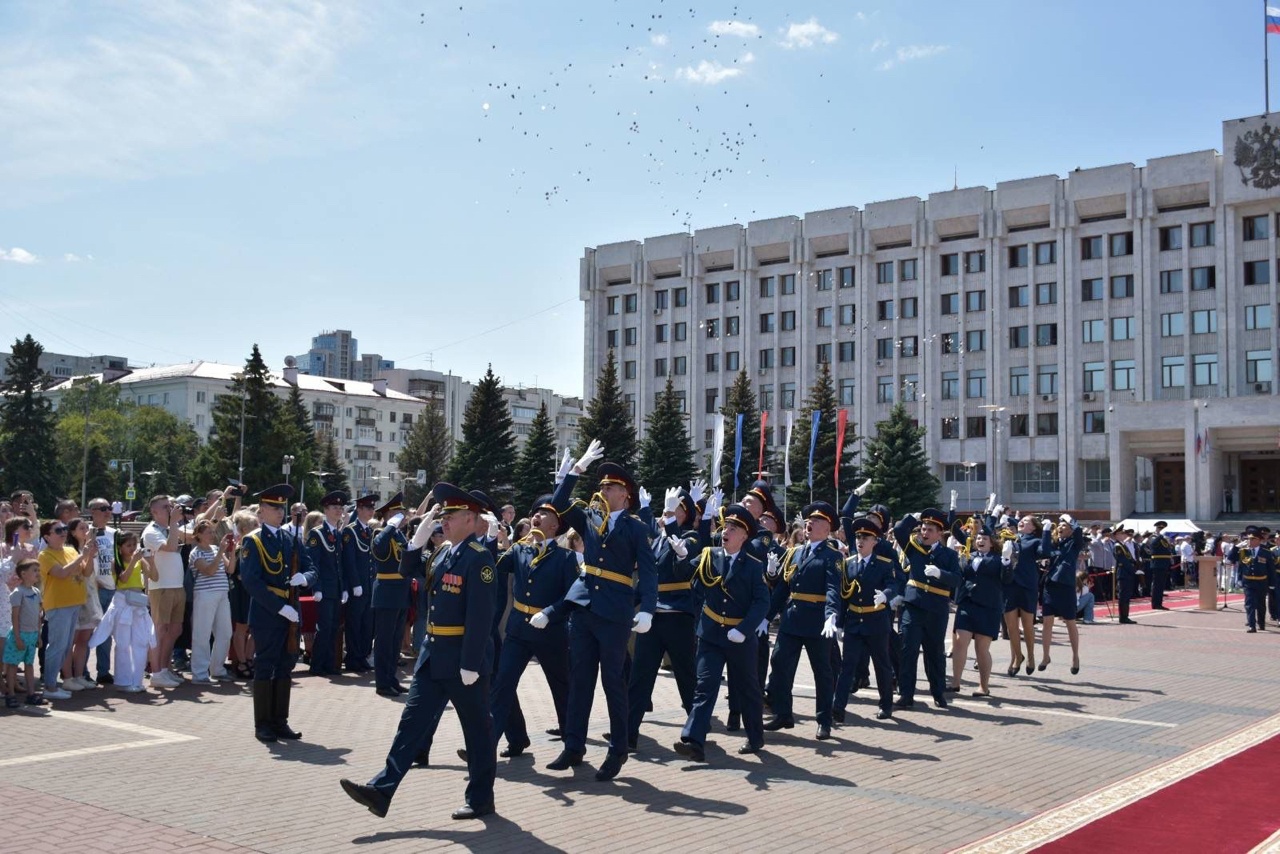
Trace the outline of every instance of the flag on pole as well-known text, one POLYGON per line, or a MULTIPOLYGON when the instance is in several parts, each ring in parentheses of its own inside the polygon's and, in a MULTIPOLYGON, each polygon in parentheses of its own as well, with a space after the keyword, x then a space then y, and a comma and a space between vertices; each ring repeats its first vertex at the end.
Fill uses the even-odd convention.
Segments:
POLYGON ((739 472, 743 449, 743 434, 744 413, 738 413, 736 417, 735 426, 735 448, 733 485, 735 497, 739 486, 739 472))
POLYGON ((721 478, 721 465, 724 443, 724 416, 716 413, 713 417, 714 434, 711 472, 712 488, 719 487, 721 478))
MULTIPOLYGON (((794 422, 794 413, 789 411, 787 415, 785 431, 784 474, 784 486, 790 486, 792 481, 789 462, 794 422)), ((1278 440, 1278 447, 1280 447, 1280 440, 1278 440)))
POLYGON ((768 412, 766 410, 761 412, 760 435, 758 462, 757 471, 764 473, 764 460, 766 431, 768 412))
POLYGON ((1195 437, 1195 453, 1197 456, 1201 455, 1202 449, 1202 437, 1199 431, 1197 431, 1195 437))
POLYGON ((1265 6, 1265 22, 1267 34, 1280 34, 1280 8, 1272 6, 1265 6))
POLYGON ((841 463, 842 453, 848 417, 847 409, 841 409, 838 413, 835 460, 834 481, 837 492, 839 488, 839 475, 841 463))
POLYGON ((821 410, 815 409, 812 414, 812 419, 811 439, 808 460, 808 485, 811 489, 813 485, 813 477, 814 457, 820 422, 821 410))

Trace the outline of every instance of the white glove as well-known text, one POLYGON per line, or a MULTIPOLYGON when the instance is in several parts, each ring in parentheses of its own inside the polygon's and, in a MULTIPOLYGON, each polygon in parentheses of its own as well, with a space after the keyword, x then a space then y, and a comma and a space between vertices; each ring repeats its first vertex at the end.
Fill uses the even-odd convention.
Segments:
POLYGON ((289 586, 304 586, 308 583, 306 578, 301 572, 295 572, 289 580, 289 586))
POLYGON ((668 537, 671 548, 678 558, 683 559, 687 557, 688 550, 686 544, 679 536, 672 535, 668 537))
POLYGON ((677 487, 669 487, 664 494, 664 515, 674 514, 674 512, 680 504, 680 489, 677 487))
POLYGON ((941 573, 941 569, 935 565, 929 563, 924 569, 924 573, 927 577, 936 579, 940 577, 941 573))
POLYGON ((703 516, 704 519, 711 519, 715 517, 716 512, 719 508, 724 495, 723 490, 718 487, 707 497, 707 501, 703 516))
POLYGON ((397 513, 385 522, 387 527, 398 528, 403 521, 405 517, 403 513, 397 513))
POLYGON ((573 462, 570 449, 566 448, 559 468, 554 473, 554 481, 556 485, 560 484, 573 468, 573 462))
POLYGON ((766 617, 761 622, 757 628, 756 633, 759 637, 763 637, 767 636, 768 632, 769 621, 766 617))
POLYGON ((291 622, 295 623, 299 622, 299 614, 297 610, 290 605, 286 604, 279 609, 278 614, 291 622))
POLYGON ((779 573, 780 569, 778 557, 773 551, 768 554, 766 565, 766 575, 770 578, 775 578, 779 573))
POLYGON ((475 684, 478 680, 479 676, 478 672, 462 668, 459 672, 461 681, 464 686, 469 686, 475 684))
POLYGON ((955 510, 957 502, 958 496, 958 491, 953 488, 950 492, 950 503, 949 510, 955 510))
POLYGON ((860 497, 864 495, 869 488, 872 482, 872 478, 867 478, 863 483, 856 487, 853 491, 855 495, 860 497))
POLYGON ((698 504, 706 494, 707 483, 705 479, 698 478, 692 481, 690 485, 689 492, 694 502, 698 504))
POLYGON ((348 603, 349 599, 349 594, 347 591, 343 591, 341 597, 340 604, 344 605, 348 603))
POLYGON ((821 633, 824 638, 834 638, 837 632, 836 619, 835 615, 828 615, 822 628, 821 633))
POLYGON ((486 512, 480 516, 488 524, 487 535, 488 538, 496 538, 500 529, 500 525, 498 519, 491 513, 486 512))
POLYGON ((549 619, 544 611, 539 611, 531 617, 529 622, 532 627, 536 629, 545 629, 549 624, 549 619))
POLYGON ((887 604, 887 597, 883 590, 876 590, 872 602, 877 606, 887 604))
POLYGON ((1047 531, 1051 530, 1052 526, 1052 520, 1044 519, 1042 526, 1042 530, 1047 531))
POLYGON ((633 619, 633 631, 639 634, 647 633, 650 629, 652 624, 653 614, 646 612, 638 612, 633 619))
POLYGON ((323 597, 322 591, 318 590, 313 593, 313 601, 318 602, 322 601, 323 597))
POLYGON ((989 494, 988 504, 987 502, 986 511, 987 515, 991 514, 995 505, 996 493, 993 492, 989 494))
POLYGON ((902 596, 898 595, 893 598, 889 603, 890 607, 895 610, 899 608, 902 604, 904 600, 902 596))
POLYGON ((352 589, 352 595, 357 598, 361 597, 363 594, 363 590, 362 586, 358 585, 352 589))
POLYGON ((1004 504, 998 504, 993 507, 992 513, 998 516, 1002 516, 1006 508, 1004 504))
POLYGON ((420 549, 424 547, 429 539, 437 518, 441 506, 438 503, 433 505, 426 515, 421 520, 412 540, 410 542, 410 549, 420 549))
POLYGON ((736 628, 731 628, 727 633, 726 637, 731 642, 738 644, 745 642, 745 636, 736 628))
POLYGON ((638 488, 638 508, 646 508, 650 505, 652 496, 643 486, 638 488))
POLYGON ((598 439, 592 439, 583 455, 573 467, 573 473, 581 475, 588 468, 597 461, 602 458, 604 454, 604 450, 602 445, 598 439))
POLYGON ((574 550, 574 554, 576 559, 580 567, 584 565, 585 559, 585 553, 574 550))
POLYGON ((1014 555, 1015 546, 1012 540, 1007 540, 1002 548, 1002 560, 1007 564, 1011 562, 1014 555))
POLYGON ((1059 521, 1064 522, 1070 525, 1074 525, 1075 522, 1071 515, 1064 513, 1059 517, 1059 521))

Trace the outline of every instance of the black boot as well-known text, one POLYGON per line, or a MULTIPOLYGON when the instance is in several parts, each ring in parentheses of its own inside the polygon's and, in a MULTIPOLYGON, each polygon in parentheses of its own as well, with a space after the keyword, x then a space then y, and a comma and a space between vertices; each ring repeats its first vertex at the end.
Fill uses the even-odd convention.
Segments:
POLYGON ((291 729, 288 725, 288 721, 290 706, 291 680, 288 676, 284 678, 273 680, 273 701, 271 728, 278 738, 290 740, 300 739, 302 734, 291 729))
POLYGON ((275 742, 277 737, 272 726, 273 685, 270 680, 256 680, 252 683, 253 689, 253 699, 255 734, 255 738, 263 742, 275 742))

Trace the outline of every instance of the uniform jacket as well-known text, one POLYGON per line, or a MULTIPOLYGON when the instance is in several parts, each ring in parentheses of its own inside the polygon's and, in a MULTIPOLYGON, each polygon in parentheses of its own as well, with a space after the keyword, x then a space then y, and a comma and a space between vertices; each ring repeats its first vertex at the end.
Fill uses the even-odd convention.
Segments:
POLYGON ((764 568, 758 559, 743 549, 732 563, 722 547, 709 547, 703 551, 698 570, 694 572, 693 585, 703 604, 697 621, 696 634, 702 641, 730 648, 740 646, 727 639, 728 630, 736 628, 748 638, 753 636, 759 624, 767 615, 770 603, 770 591, 764 579, 764 568))
POLYGON ((1003 606, 1003 595, 1001 579, 1002 567, 1001 557, 999 551, 993 551, 984 555, 976 552, 970 555, 962 567, 963 584, 958 593, 957 602, 971 601, 977 605, 1001 610, 1003 606))
POLYGON ((1014 572, 1014 584, 1029 590, 1037 590, 1039 581, 1038 560, 1049 558, 1052 544, 1050 532, 1043 532, 1039 535, 1020 533, 1015 543, 1014 572))
POLYGON ((1051 560, 1047 581, 1053 584, 1074 586, 1076 581, 1076 569, 1084 541, 1083 529, 1076 525, 1070 538, 1054 543, 1051 539, 1048 554, 1051 560))
POLYGON ((658 585, 657 604, 658 611, 674 611, 696 614, 698 610, 698 600, 692 589, 691 577, 703 545, 699 534, 692 530, 681 532, 673 519, 663 528, 651 547, 654 554, 658 585), (683 540, 686 550, 686 558, 679 558, 672 548, 667 536, 676 536, 683 540))
POLYGON ((1161 534, 1155 534, 1147 544, 1147 548, 1153 568, 1170 568, 1174 558, 1174 550, 1172 544, 1161 534))
MULTIPOLYGON (((902 594, 902 572, 896 553, 885 554, 881 549, 875 548, 864 566, 863 557, 855 551, 844 562, 844 582, 842 586, 844 609, 843 625, 845 632, 863 635, 877 635, 890 632, 892 627, 892 612, 887 603, 902 594), (874 600, 876 591, 884 591, 886 604, 876 607, 874 600)), ((885 545, 882 539, 878 545, 885 545)))
POLYGON ((831 540, 818 543, 809 543, 790 549, 785 555, 773 588, 769 619, 782 615, 779 631, 802 637, 820 637, 822 628, 827 616, 839 617, 844 607, 840 597, 843 555, 831 540))
POLYGON ((556 641, 562 645, 567 641, 566 621, 571 611, 562 601, 578 576, 579 569, 575 554, 552 539, 541 544, 526 540, 516 543, 497 560, 499 590, 505 586, 507 577, 512 581, 513 606, 507 621, 506 636, 534 643, 556 641), (544 609, 550 621, 544 629, 536 629, 528 624, 532 615, 544 609))
POLYGON ((939 543, 930 550, 924 547, 913 532, 919 523, 914 516, 906 515, 893 529, 894 536, 905 556, 907 580, 904 595, 905 603, 930 612, 948 614, 951 594, 962 582, 958 557, 955 551, 939 543), (925 575, 925 567, 931 563, 941 570, 941 576, 935 579, 925 575))
POLYGON ((494 648, 492 640, 492 625, 496 599, 497 576, 489 550, 469 534, 457 547, 444 549, 432 559, 428 581, 429 589, 427 634, 421 655, 425 660, 420 666, 430 667, 429 676, 434 679, 457 678, 460 668, 487 675, 493 668, 494 648))
POLYGON ((396 527, 384 526, 374 535, 370 550, 375 570, 371 604, 374 609, 406 610, 410 603, 410 583, 403 571, 409 567, 401 568, 408 544, 403 534, 396 527))
POLYGON ((308 557, 317 575, 317 579, 311 590, 321 592, 325 598, 333 597, 336 602, 345 588, 342 569, 342 547, 340 533, 325 522, 314 528, 307 536, 305 546, 308 557))
POLYGON ((374 563, 370 552, 373 536, 372 528, 357 521, 350 524, 343 529, 341 538, 342 558, 342 567, 345 589, 352 590, 358 586, 362 587, 362 596, 371 596, 374 577, 374 563))
POLYGON ((1276 558, 1273 552, 1264 545, 1255 550, 1238 544, 1230 549, 1226 559, 1236 564, 1238 574, 1243 583, 1258 586, 1271 586, 1276 580, 1276 558))
POLYGON ((1117 575, 1121 578, 1132 579, 1136 577, 1136 563, 1134 555, 1130 550, 1128 542, 1115 542, 1113 551, 1115 559, 1117 575))
MULTIPOLYGON (((248 624, 258 630, 285 629, 290 621, 279 615, 280 608, 289 603, 289 581, 294 571, 295 539, 279 530, 274 534, 262 527, 243 537, 238 556, 238 572, 241 582, 251 598, 248 624)), ((299 548, 297 570, 308 577, 308 584, 314 584, 316 577, 305 551, 299 548)))

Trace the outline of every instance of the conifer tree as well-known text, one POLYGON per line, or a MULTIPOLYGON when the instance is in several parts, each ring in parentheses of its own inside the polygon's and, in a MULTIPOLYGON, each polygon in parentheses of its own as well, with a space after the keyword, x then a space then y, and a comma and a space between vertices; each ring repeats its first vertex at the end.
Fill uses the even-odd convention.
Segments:
POLYGON ((341 491, 353 499, 345 467, 339 456, 336 442, 331 434, 327 434, 317 439, 319 459, 318 464, 318 470, 325 472, 320 481, 322 495, 334 491, 341 491))
POLYGON ((516 457, 511 414, 502 393, 502 388, 490 365, 473 392, 464 411, 461 440, 448 467, 448 481, 466 490, 482 490, 498 503, 511 498, 516 457))
MULTIPOLYGON (((829 364, 822 363, 820 372, 797 417, 793 433, 790 455, 790 467, 793 481, 787 492, 789 514, 797 511, 811 500, 824 500, 839 505, 835 480, 836 450, 838 427, 838 409, 829 364), (814 411, 820 412, 818 434, 813 456, 813 480, 812 491, 808 483, 809 453, 812 434, 813 415, 814 411)), ((839 494, 843 495, 855 487, 856 472, 855 459, 856 426, 851 417, 845 431, 839 481, 839 494)))
POLYGON ((453 449, 453 443, 443 413, 432 403, 428 403, 410 429, 404 446, 397 458, 401 469, 407 502, 420 502, 425 493, 444 477, 453 449), (416 480, 418 470, 425 473, 422 484, 418 484, 416 480))
MULTIPOLYGON (((755 395, 746 371, 742 370, 736 376, 720 411, 725 420, 725 442, 721 465, 721 476, 720 485, 727 495, 738 497, 745 493, 757 478, 755 473, 759 470, 760 418, 755 395), (736 490, 734 464, 737 435, 737 414, 743 414, 742 456, 737 469, 736 490)), ((769 452, 766 448, 765 471, 769 469, 769 452)))
POLYGON ((201 487, 225 483, 227 478, 236 477, 242 446, 244 466, 242 479, 251 493, 283 481, 282 463, 285 453, 297 456, 295 424, 283 417, 283 408, 257 344, 254 344, 243 370, 228 386, 228 393, 219 397, 213 409, 213 431, 207 444, 202 447, 190 469, 191 479, 201 487), (243 411, 243 444, 241 441, 243 411))
POLYGON ((556 437, 545 401, 544 400, 531 425, 531 432, 519 456, 514 476, 515 494, 513 501, 518 516, 526 514, 539 496, 551 491, 554 485, 553 473, 558 465, 556 457, 556 437))
POLYGON ((51 514, 58 491, 58 460, 55 436, 55 418, 50 401, 41 394, 51 378, 38 366, 43 347, 28 334, 22 339, 16 340, 7 362, 7 378, 0 386, 0 471, 5 496, 21 489, 31 491, 42 512, 51 514))
POLYGON ((640 446, 640 458, 635 476, 655 497, 655 501, 660 501, 662 493, 666 488, 674 486, 687 486, 697 473, 688 433, 687 417, 681 410, 671 379, 669 375, 664 389, 646 420, 646 435, 640 446))
MULTIPOLYGON (((584 453, 591 439, 599 439, 604 449, 604 460, 616 463, 633 473, 637 454, 637 440, 630 407, 623 397, 619 383, 614 351, 610 348, 596 384, 595 394, 587 405, 586 414, 579 420, 580 440, 575 456, 584 453)), ((598 485, 594 467, 580 478, 577 493, 584 498, 589 498, 598 485)))
POLYGON ((898 403, 891 411, 888 419, 876 424, 876 434, 866 441, 866 462, 863 474, 873 482, 863 498, 863 504, 881 503, 887 505, 894 517, 936 504, 941 483, 930 469, 922 440, 925 434, 924 428, 915 426, 902 404, 898 403))

